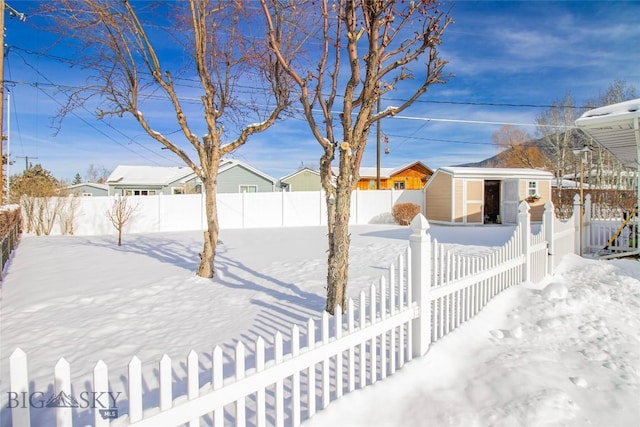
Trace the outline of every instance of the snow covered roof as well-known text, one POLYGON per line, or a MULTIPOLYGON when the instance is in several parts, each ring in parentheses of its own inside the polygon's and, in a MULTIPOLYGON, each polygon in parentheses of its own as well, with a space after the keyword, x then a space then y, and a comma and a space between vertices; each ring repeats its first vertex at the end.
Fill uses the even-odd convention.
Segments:
POLYGON ((549 172, 537 169, 521 168, 489 168, 467 167, 442 167, 438 169, 457 176, 489 178, 524 178, 547 179, 551 180, 554 176, 549 172))
POLYGON ((640 127, 639 123, 640 113, 640 98, 590 110, 584 113, 575 123, 577 127, 581 129, 620 161, 624 166, 637 168, 638 164, 638 152, 640 148, 640 127))
POLYGON ((66 189, 73 189, 81 187, 92 187, 103 190, 108 191, 108 186, 109 185, 105 184, 90 182, 82 182, 84 183, 80 183, 72 185, 66 187, 66 189))
POLYGON ((190 167, 174 167, 142 166, 119 165, 115 169, 110 175, 106 182, 110 184, 143 185, 166 185, 196 175, 190 167))

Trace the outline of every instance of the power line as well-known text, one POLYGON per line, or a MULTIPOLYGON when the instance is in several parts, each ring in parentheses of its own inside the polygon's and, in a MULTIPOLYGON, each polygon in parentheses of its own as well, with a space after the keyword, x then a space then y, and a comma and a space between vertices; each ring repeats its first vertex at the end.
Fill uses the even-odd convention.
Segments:
MULTIPOLYGON (((544 104, 522 103, 487 102, 467 101, 441 100, 427 99, 416 99, 415 103, 437 104, 450 105, 473 106, 499 107, 522 108, 565 108, 581 110, 593 108, 593 106, 585 105, 578 106, 572 105, 556 105, 544 104)), ((29 50, 15 46, 9 46, 8 49, 16 49, 31 55, 39 56, 71 64, 76 64, 78 60, 74 60, 62 57, 29 50)), ((178 76, 174 76, 174 81, 179 81, 195 83, 195 85, 177 84, 179 86, 195 88, 200 88, 199 79, 178 76)), ((240 88, 245 89, 253 94, 256 90, 266 90, 263 88, 246 85, 236 85, 240 88)), ((383 97, 382 100, 393 102, 405 102, 405 99, 383 97)), ((79 87, 75 87, 69 86, 70 89, 79 89, 79 87)), ((193 100, 197 100, 195 97, 193 100)))
POLYGON ((470 120, 460 119, 438 118, 421 117, 405 116, 392 116, 392 118, 408 120, 443 122, 457 123, 474 124, 504 125, 519 126, 547 127, 554 128, 575 128, 575 126, 559 125, 550 125, 531 123, 500 122, 492 121, 470 120))
MULTIPOLYGON (((161 165, 156 161, 144 156, 128 147, 115 139, 111 136, 99 129, 91 123, 74 112, 70 111, 71 114, 93 129, 117 144, 137 155, 157 165, 161 165)), ((103 122, 103 124, 120 134, 135 144, 157 156, 163 159, 178 164, 176 160, 167 158, 145 146, 136 141, 118 129, 112 126, 108 122, 103 122)), ((18 55, 25 63, 29 67, 35 71, 39 75, 46 80, 53 86, 57 86, 55 84, 29 63, 19 54, 18 55)), ((49 94, 45 91, 39 90, 59 105, 63 105, 54 97, 49 94)), ((82 106, 83 109, 90 114, 91 113, 86 107, 82 106)), ((35 87, 38 88, 37 84, 35 87)))

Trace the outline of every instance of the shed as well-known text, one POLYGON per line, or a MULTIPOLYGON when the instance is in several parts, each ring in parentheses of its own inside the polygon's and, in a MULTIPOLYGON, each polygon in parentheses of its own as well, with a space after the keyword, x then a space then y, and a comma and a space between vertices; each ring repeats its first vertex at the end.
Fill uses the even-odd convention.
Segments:
POLYGON ((526 200, 531 204, 531 221, 541 221, 545 203, 551 199, 551 184, 553 177, 551 173, 535 169, 517 168, 444 167, 437 169, 425 187, 425 202, 426 218, 434 223, 469 225, 488 224, 511 224, 516 223, 519 202, 526 200))

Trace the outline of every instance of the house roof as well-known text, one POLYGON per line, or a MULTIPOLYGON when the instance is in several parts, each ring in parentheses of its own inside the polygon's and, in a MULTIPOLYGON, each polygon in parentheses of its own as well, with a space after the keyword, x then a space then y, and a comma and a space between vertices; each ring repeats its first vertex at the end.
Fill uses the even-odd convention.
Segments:
POLYGON ((586 112, 575 122, 576 126, 587 134, 619 160, 625 166, 635 168, 639 166, 640 134, 640 99, 636 99, 590 110, 586 112))
MULTIPOLYGON (((410 168, 415 165, 421 166, 425 168, 433 174, 433 170, 419 161, 416 161, 397 167, 380 168, 380 177, 383 179, 387 179, 397 174, 402 171, 410 168)), ((360 167, 359 172, 359 178, 377 178, 377 167, 360 167)), ((338 168, 333 167, 332 169, 334 174, 338 174, 338 168)))
POLYGON ((219 169, 219 173, 223 172, 230 169, 235 166, 239 166, 244 168, 258 175, 275 184, 279 181, 275 178, 255 168, 248 164, 243 162, 236 159, 228 159, 226 158, 221 160, 221 163, 219 169))
POLYGON ((280 177, 280 181, 283 181, 291 178, 297 175, 305 172, 314 174, 319 176, 320 175, 319 171, 305 167, 303 168, 298 170, 292 173, 281 178, 280 177))
POLYGON ((166 185, 196 175, 190 167, 174 167, 142 166, 119 165, 115 169, 110 175, 106 182, 110 184, 143 185, 166 185))
POLYGON ((108 191, 108 185, 106 184, 97 183, 89 182, 85 182, 77 184, 76 184, 65 187, 65 189, 71 190, 76 188, 83 187, 93 187, 101 190, 108 191))
POLYGON ((437 169, 457 176, 466 177, 493 178, 526 178, 547 179, 551 180, 554 176, 549 172, 537 169, 521 168, 488 168, 466 167, 442 167, 437 169))

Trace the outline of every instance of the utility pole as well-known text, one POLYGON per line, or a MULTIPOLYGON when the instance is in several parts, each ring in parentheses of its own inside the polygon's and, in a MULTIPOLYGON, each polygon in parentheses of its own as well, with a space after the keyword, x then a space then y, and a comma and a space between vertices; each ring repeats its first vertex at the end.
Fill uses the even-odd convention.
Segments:
POLYGON ((16 156, 16 158, 24 158, 25 160, 25 170, 26 172, 29 168, 29 159, 38 159, 38 157, 20 156, 16 156))
POLYGON ((4 163, 3 146, 4 142, 3 125, 4 101, 4 20, 5 2, 4 0, 0 0, 0 206, 4 205, 4 163))
MULTIPOLYGON (((23 23, 26 19, 26 15, 17 11, 7 4, 6 5, 5 0, 0 0, 0 205, 4 205, 4 177, 3 179, 4 163, 3 150, 2 148, 4 139, 3 130, 4 95, 4 46, 5 10, 8 10, 11 17, 17 17, 23 23)), ((10 162, 8 158, 6 162, 10 162)))

